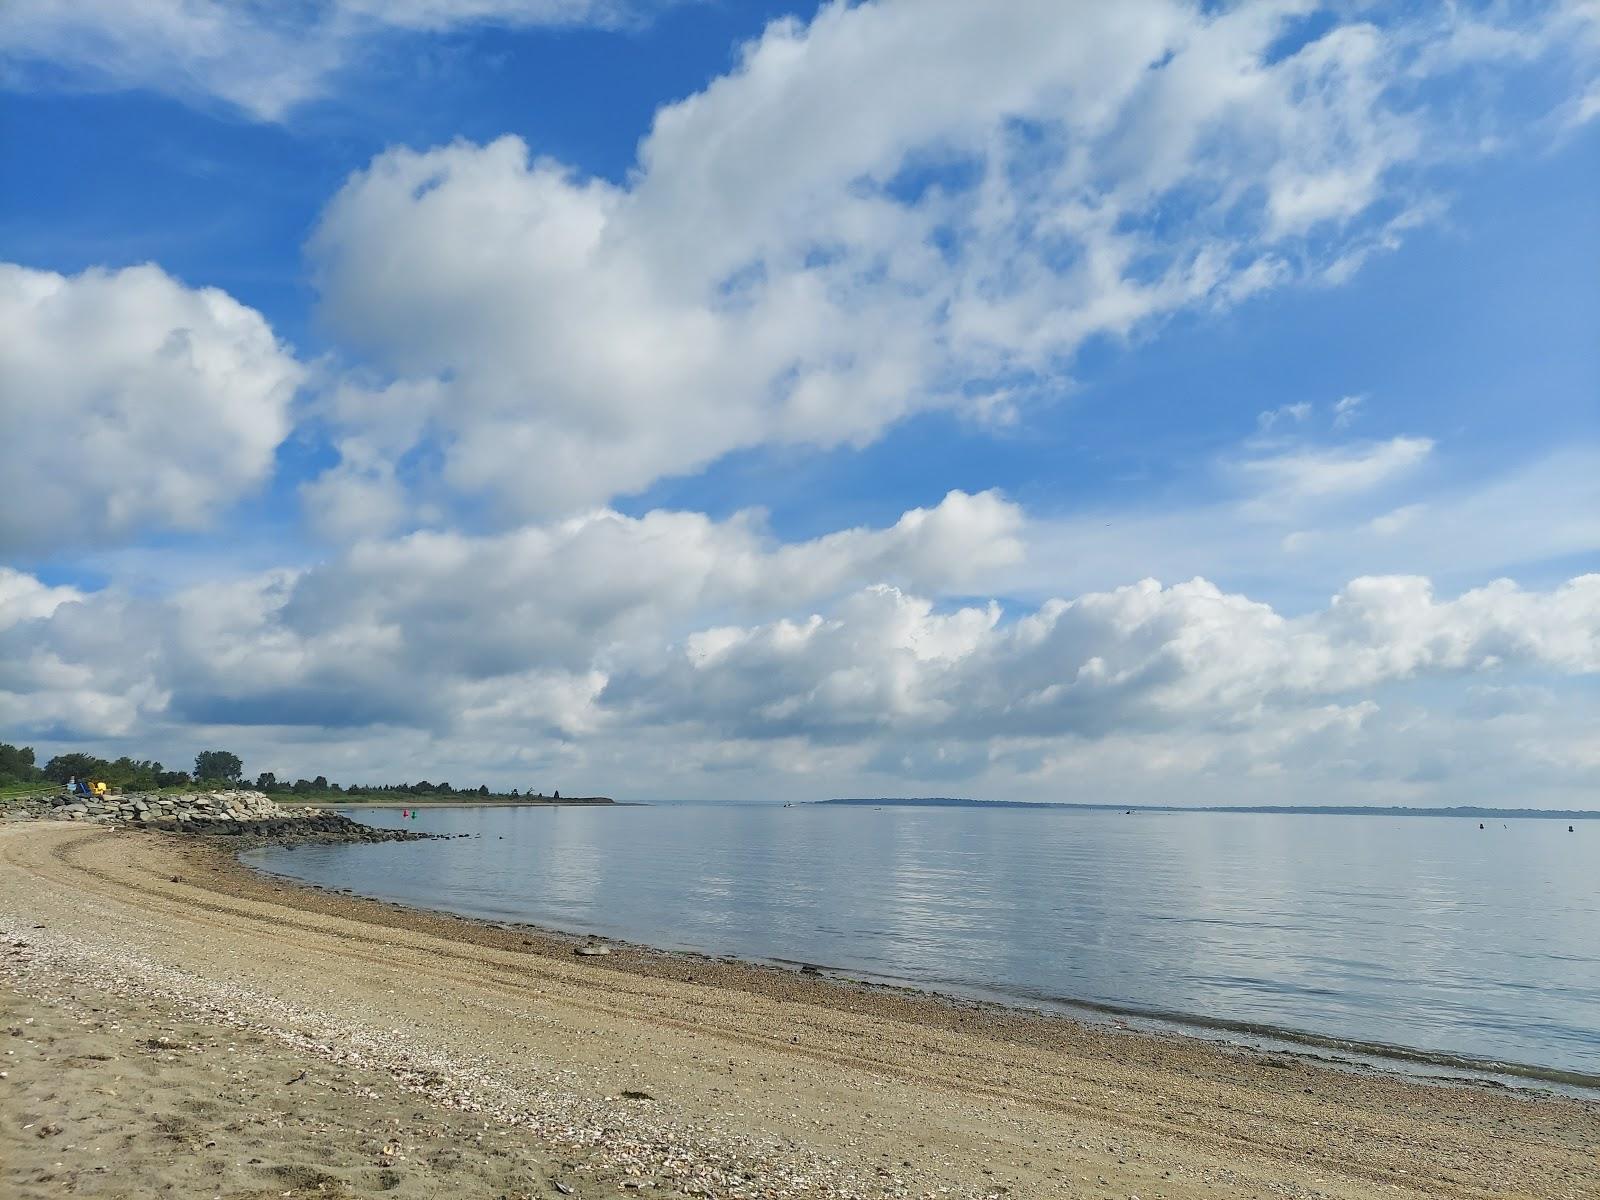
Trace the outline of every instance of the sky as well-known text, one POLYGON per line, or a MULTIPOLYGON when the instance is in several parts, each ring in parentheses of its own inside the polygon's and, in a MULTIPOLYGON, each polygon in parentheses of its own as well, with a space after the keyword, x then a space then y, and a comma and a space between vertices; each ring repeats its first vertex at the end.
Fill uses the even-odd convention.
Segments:
POLYGON ((1600 7, 1594 0, 1458 3, 911 0, 791 5, 704 0, 10 0, 0 28, 0 741, 186 764, 199 749, 229 748, 255 773, 601 793, 632 800, 789 801, 855 794, 1124 803, 1382 804, 1600 808, 1600 7))

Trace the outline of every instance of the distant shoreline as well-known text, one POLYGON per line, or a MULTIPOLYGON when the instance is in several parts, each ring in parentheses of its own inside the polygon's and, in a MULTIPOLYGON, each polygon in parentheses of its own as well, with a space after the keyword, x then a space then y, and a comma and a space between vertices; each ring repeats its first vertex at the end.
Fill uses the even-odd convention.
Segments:
POLYGON ((1449 817, 1480 819, 1509 819, 1588 820, 1600 819, 1600 810, 1497 809, 1467 806, 1440 807, 1365 806, 1355 805, 1333 806, 1212 806, 1128 805, 1097 803, 991 801, 968 798, 934 797, 902 798, 841 798, 804 802, 808 805, 990 809, 1037 809, 1142 813, 1214 813, 1282 815, 1339 815, 1449 817))
POLYGON ((589 807, 604 806, 629 807, 608 797, 564 797, 559 799, 531 797, 501 797, 449 799, 438 798, 411 800, 332 798, 309 800, 282 799, 274 797, 275 802, 281 807, 349 808, 366 810, 379 809, 414 809, 492 807, 589 807))

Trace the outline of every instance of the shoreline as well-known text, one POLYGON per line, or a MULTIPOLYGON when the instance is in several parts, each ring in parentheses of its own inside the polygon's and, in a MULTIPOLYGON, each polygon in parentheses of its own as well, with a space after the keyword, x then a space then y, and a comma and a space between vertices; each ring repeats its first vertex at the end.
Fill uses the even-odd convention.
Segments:
POLYGON ((576 797, 569 799, 492 798, 464 800, 444 800, 392 801, 387 799, 367 801, 335 798, 321 798, 313 800, 299 800, 273 796, 274 803, 285 809, 316 808, 335 810, 414 809, 461 809, 483 807, 531 807, 546 808, 569 807, 605 808, 616 807, 634 807, 638 805, 603 797, 576 797))
POLYGON ((1000 1014, 1019 1014, 1180 1039, 1268 1056, 1289 1057, 1356 1074, 1374 1072, 1450 1086, 1513 1088, 1537 1094, 1566 1096, 1586 1101, 1600 1101, 1600 1075, 1556 1067, 1479 1058, 1470 1055, 1353 1038, 1255 1022, 1064 997, 1021 994, 950 981, 927 984, 835 964, 723 954, 708 949, 658 946, 613 933, 566 930, 532 921, 503 920, 310 883, 296 877, 245 862, 242 856, 258 849, 295 849, 293 844, 270 842, 227 849, 241 869, 292 888, 327 896, 348 897, 407 912, 459 921, 479 929, 524 932, 567 945, 594 944, 624 948, 637 958, 632 967, 645 972, 677 962, 733 964, 787 978, 798 976, 825 988, 901 995, 932 1004, 967 1005, 1000 1014), (1232 1042, 1223 1034, 1249 1040, 1232 1042))
MULTIPOLYGON (((185 1020, 244 1021, 314 1057, 355 1053, 416 1090, 418 1113, 476 1104, 487 1129, 559 1164, 577 1160, 571 1129, 586 1137, 582 1195, 613 1195, 630 1178, 667 1195, 706 1195, 674 1173, 689 1151, 718 1196, 1160 1196, 1168 1200, 1262 1194, 1363 1200, 1378 1190, 1401 1196, 1569 1198, 1594 1194, 1600 1104, 1558 1095, 1440 1084, 1380 1071, 1351 1071, 1184 1036, 1135 1031, 987 1004, 836 983, 794 971, 613 944, 606 957, 577 958, 574 939, 443 915, 281 881, 240 864, 227 846, 140 832, 21 822, 0 829, 0 927, 21 947, 0 960, 0 981, 31 998, 93 993, 113 1016, 136 1001, 184 1005, 185 1020)), ((354 1166, 338 1178, 367 1196, 354 1166)), ((25 1116, 0 1092, 0 1117, 25 1116)), ((60 1153, 29 1142, 29 1158, 60 1153)), ((139 1170, 167 1171, 156 1157, 139 1170)), ((79 1108, 102 1104, 86 1091, 79 1108)))
POLYGON ((268 843, 262 846, 242 846, 237 851, 242 868, 293 887, 322 893, 360 896, 380 904, 495 928, 516 928, 559 939, 594 940, 625 947, 645 960, 655 955, 744 964, 756 970, 772 970, 788 976, 799 970, 835 986, 886 990, 942 1001, 978 1003, 1004 1011, 1036 1013, 1057 1019, 1102 1024, 1134 1023, 1144 1031, 1254 1049, 1263 1054, 1290 1055, 1342 1069, 1385 1071, 1403 1077, 1460 1084, 1519 1088, 1600 1100, 1600 1074, 1544 1064, 1485 1058, 1466 1053, 1353 1037, 1267 1023, 1063 996, 1009 991, 980 984, 953 980, 921 981, 874 973, 870 969, 840 964, 722 953, 709 947, 657 945, 632 939, 624 930, 568 930, 551 925, 418 905, 404 900, 310 883, 290 874, 243 862, 243 855, 254 849, 295 848, 287 843, 268 843), (1249 1040, 1230 1043, 1228 1036, 1249 1040))

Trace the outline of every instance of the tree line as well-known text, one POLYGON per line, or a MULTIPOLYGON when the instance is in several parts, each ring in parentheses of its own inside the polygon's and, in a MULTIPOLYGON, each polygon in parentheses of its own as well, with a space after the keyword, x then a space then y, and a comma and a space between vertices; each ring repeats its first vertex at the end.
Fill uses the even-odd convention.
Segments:
MULTIPOLYGON (((203 751, 196 756, 193 771, 169 770, 156 760, 136 760, 126 756, 111 761, 78 751, 55 756, 39 768, 33 748, 0 743, 0 786, 41 782, 67 783, 71 779, 103 781, 126 791, 144 791, 187 786, 248 787, 272 795, 319 795, 337 793, 348 796, 524 796, 515 787, 508 793, 494 793, 485 785, 457 788, 446 782, 435 783, 425 780, 414 783, 340 786, 320 774, 312 779, 280 780, 273 771, 261 772, 252 782, 246 777, 241 757, 224 750, 203 751)), ((525 795, 543 796, 531 789, 525 795)))
POLYGON ((83 753, 69 753, 55 756, 41 767, 37 765, 34 748, 0 743, 0 786, 41 782, 67 783, 71 779, 96 779, 129 790, 154 790, 159 788, 180 787, 194 782, 195 777, 188 772, 168 770, 159 762, 152 760, 136 760, 126 756, 111 761, 83 753))

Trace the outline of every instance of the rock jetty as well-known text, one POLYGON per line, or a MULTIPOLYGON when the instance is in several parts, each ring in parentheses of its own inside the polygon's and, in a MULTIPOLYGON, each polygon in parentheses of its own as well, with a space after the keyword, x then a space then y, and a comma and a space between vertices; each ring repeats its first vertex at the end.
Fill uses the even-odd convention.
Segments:
POLYGON ((204 822, 217 824, 268 819, 292 819, 300 814, 290 814, 263 793, 254 791, 215 791, 179 794, 135 793, 88 798, 67 793, 41 798, 48 810, 45 814, 59 819, 146 824, 204 822))
POLYGON ((173 794, 139 793, 86 797, 65 793, 34 798, 24 805, 28 815, 48 819, 106 824, 190 834, 218 835, 256 840, 370 842, 421 839, 432 835, 371 827, 325 809, 311 808, 284 809, 261 791, 235 790, 173 794))

